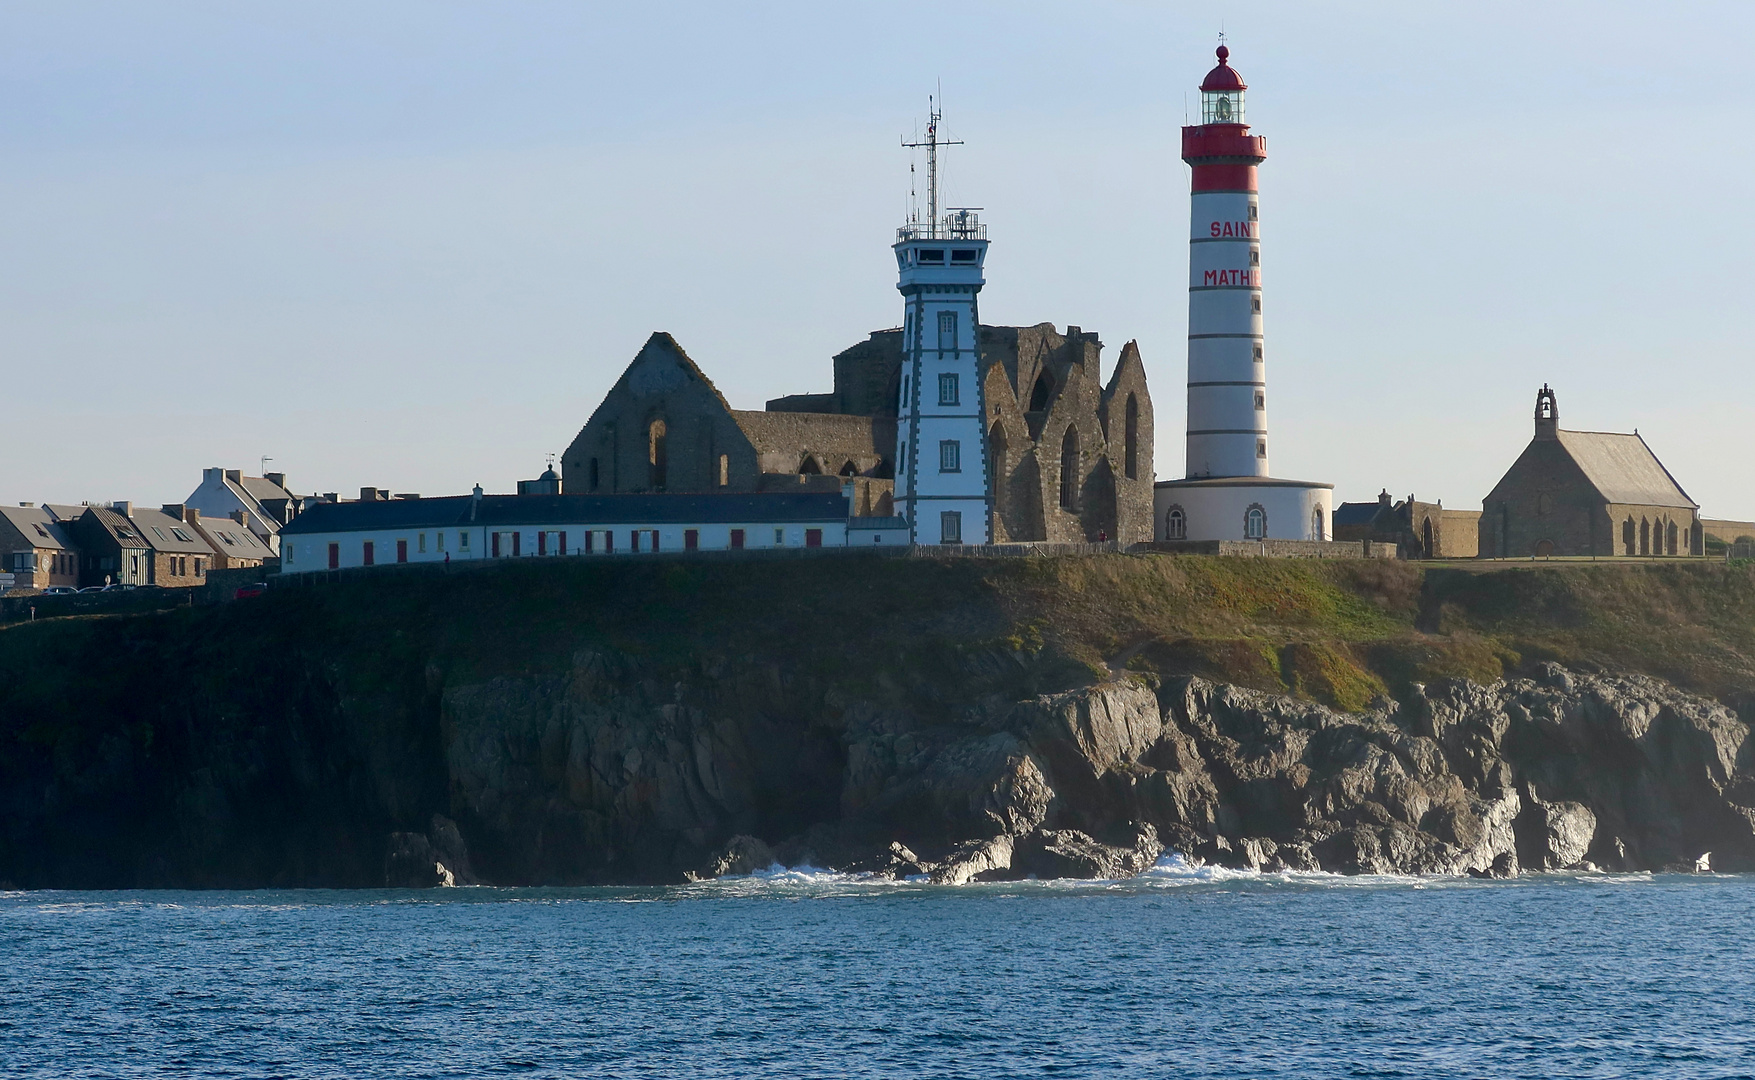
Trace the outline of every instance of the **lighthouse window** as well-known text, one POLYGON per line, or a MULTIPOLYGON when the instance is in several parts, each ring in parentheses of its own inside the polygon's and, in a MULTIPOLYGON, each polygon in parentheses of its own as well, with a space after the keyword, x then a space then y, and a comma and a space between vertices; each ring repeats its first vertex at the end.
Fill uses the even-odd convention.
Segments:
POLYGON ((1257 391, 1254 396, 1254 406, 1257 411, 1265 410, 1265 393, 1261 391, 1257 391))
POLYGON ((1261 298, 1258 296, 1253 296, 1251 300, 1251 306, 1252 314, 1260 314, 1262 309, 1261 306, 1261 298))
POLYGON ((956 440, 940 440, 940 472, 960 472, 960 443, 956 440))
POLYGON ((1267 458, 1267 451, 1265 439, 1258 439, 1256 449, 1258 458, 1263 459, 1267 458))
POLYGON ((951 257, 952 263, 972 263, 976 262, 977 256, 977 251, 972 249, 953 249, 951 257))
POLYGON ((1260 250, 1253 247, 1250 252, 1249 263, 1253 266, 1258 266, 1260 263, 1260 250))
POLYGON ((1245 532, 1245 538, 1255 540, 1264 539, 1266 531, 1265 520, 1265 510, 1258 504, 1250 506, 1246 511, 1245 532))
POLYGON ((1248 207, 1248 219, 1254 221, 1258 219, 1258 206, 1252 202, 1248 207))
POLYGON ((939 340, 938 347, 940 351, 954 351, 957 347, 957 314, 953 311, 941 311, 938 315, 938 328, 939 340))
POLYGON ((1178 505, 1170 508, 1166 516, 1166 539, 1173 540, 1179 540, 1186 539, 1186 516, 1184 510, 1178 505))
POLYGON ((939 376, 939 405, 944 406, 954 406, 960 404, 959 397, 959 376, 954 373, 944 373, 939 376))
POLYGON ((1254 345, 1253 352, 1254 360, 1260 363, 1263 359, 1263 346, 1259 343, 1254 345))
POLYGON ((920 249, 918 253, 919 263, 924 264, 934 264, 943 265, 945 261, 945 249, 920 249))
POLYGON ((958 544, 962 543, 961 530, 961 512, 955 511, 943 511, 941 515, 941 542, 948 544, 958 544))

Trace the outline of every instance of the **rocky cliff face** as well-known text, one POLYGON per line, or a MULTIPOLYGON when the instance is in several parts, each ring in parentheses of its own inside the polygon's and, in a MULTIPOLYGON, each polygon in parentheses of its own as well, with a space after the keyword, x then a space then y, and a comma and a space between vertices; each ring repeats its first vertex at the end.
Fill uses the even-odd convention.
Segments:
POLYGON ((1446 682, 1353 715, 1265 693, 1185 678, 1154 687, 1133 676, 1019 702, 983 700, 953 720, 933 720, 785 680, 776 672, 717 672, 695 684, 643 682, 633 661, 587 650, 565 675, 496 681, 446 690, 440 708, 451 805, 483 878, 492 881, 630 881, 743 872, 771 860, 954 882, 1034 876, 1110 877, 1140 872, 1166 848, 1233 866, 1368 873, 1507 874, 1523 869, 1689 867, 1707 850, 1719 869, 1755 868, 1755 781, 1747 725, 1727 708, 1645 677, 1580 675, 1549 664, 1534 678, 1491 683, 1446 682))

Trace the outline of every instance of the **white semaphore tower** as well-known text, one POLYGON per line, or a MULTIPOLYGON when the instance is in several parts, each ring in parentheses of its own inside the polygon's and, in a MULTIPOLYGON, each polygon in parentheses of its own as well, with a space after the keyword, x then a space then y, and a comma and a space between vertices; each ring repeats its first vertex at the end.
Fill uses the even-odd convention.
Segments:
POLYGON ((988 544, 991 503, 984 423, 985 410, 978 363, 978 295, 984 283, 983 268, 988 242, 973 208, 950 208, 940 216, 938 181, 938 148, 956 143, 939 138, 940 112, 933 107, 925 141, 903 145, 925 147, 928 155, 928 205, 925 221, 916 213, 897 233, 898 289, 905 298, 904 355, 898 412, 895 493, 896 512, 908 520, 914 544, 988 544))
POLYGON ((1191 167, 1186 478, 1155 484, 1155 535, 1161 540, 1331 540, 1332 484, 1273 479, 1269 473, 1266 375, 1257 168, 1265 158, 1265 138, 1251 135, 1245 120, 1245 83, 1228 62, 1229 50, 1222 44, 1217 51, 1218 64, 1201 84, 1201 125, 1183 127, 1183 158, 1191 167))

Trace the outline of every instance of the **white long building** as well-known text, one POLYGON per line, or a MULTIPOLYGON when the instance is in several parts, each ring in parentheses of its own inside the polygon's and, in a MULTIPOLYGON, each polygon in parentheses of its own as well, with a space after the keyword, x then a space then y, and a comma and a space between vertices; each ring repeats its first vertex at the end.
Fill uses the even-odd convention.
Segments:
POLYGON ((312 506, 281 530, 282 573, 303 573, 381 565, 518 558, 633 555, 672 551, 718 551, 887 545, 907 546, 908 524, 901 518, 849 518, 849 499, 841 493, 782 493, 631 495, 483 495, 478 488, 473 495, 350 503, 322 503, 312 506))

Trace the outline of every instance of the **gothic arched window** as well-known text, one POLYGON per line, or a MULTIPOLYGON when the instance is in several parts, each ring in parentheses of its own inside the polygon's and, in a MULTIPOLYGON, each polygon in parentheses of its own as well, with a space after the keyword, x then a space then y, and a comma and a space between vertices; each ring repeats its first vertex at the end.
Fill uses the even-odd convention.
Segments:
POLYGON ((1137 456, 1138 450, 1138 430, 1139 410, 1136 395, 1130 392, 1126 402, 1124 424, 1124 466, 1125 476, 1130 479, 1136 479, 1138 474, 1137 456))
POLYGON ((661 491, 666 488, 668 459, 667 446, 667 428, 664 419, 658 418, 651 421, 648 428, 649 444, 649 486, 652 490, 661 491))
POLYGON ((1031 393, 1027 411, 1036 412, 1044 410, 1047 406, 1054 389, 1054 381, 1048 370, 1044 369, 1039 375, 1034 384, 1031 393))
POLYGON ((1060 463, 1059 504, 1063 509, 1071 510, 1076 507, 1079 476, 1079 448, 1078 433, 1075 427, 1069 425, 1063 438, 1060 463))
POLYGON ((1636 530, 1632 519, 1630 516, 1623 522, 1622 535, 1624 554, 1628 556, 1636 555, 1636 530))

